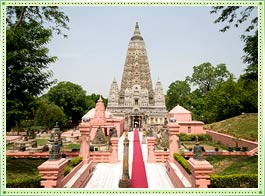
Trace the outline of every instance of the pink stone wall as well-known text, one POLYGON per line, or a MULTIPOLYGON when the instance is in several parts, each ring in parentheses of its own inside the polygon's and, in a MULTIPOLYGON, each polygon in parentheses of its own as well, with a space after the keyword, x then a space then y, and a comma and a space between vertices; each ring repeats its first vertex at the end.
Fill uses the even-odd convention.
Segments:
POLYGON ((207 131, 203 129, 203 124, 196 124, 192 123, 192 120, 191 123, 179 123, 180 128, 179 129, 180 133, 191 134, 205 134, 206 132, 207 131))
POLYGON ((190 113, 169 113, 168 116, 168 118, 172 118, 172 117, 176 119, 177 122, 186 121, 192 121, 192 114, 190 113))
MULTIPOLYGON (((223 144, 224 144, 230 147, 235 147, 236 143, 236 138, 235 138, 232 136, 220 133, 210 130, 206 130, 206 133, 210 135, 212 137, 213 141, 219 141, 223 144)), ((250 148, 247 150, 251 150, 257 147, 258 147, 258 142, 251 141, 243 139, 239 139, 239 143, 238 141, 239 147, 246 147, 250 148)))

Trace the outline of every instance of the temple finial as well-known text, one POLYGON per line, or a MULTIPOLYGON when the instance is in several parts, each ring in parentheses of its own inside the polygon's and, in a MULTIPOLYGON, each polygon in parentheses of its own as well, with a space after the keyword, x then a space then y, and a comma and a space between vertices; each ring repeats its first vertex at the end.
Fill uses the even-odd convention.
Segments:
POLYGON ((141 35, 140 32, 138 22, 136 22, 134 33, 134 35, 141 35))

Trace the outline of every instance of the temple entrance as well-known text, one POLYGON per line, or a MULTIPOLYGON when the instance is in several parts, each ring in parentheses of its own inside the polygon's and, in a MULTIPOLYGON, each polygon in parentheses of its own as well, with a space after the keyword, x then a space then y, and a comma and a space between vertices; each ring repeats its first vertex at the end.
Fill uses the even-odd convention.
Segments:
POLYGON ((135 119, 134 122, 134 128, 139 128, 139 119, 135 119))
POLYGON ((142 116, 137 116, 139 115, 135 116, 129 116, 128 123, 131 128, 139 128, 140 127, 141 129, 142 125, 142 116))

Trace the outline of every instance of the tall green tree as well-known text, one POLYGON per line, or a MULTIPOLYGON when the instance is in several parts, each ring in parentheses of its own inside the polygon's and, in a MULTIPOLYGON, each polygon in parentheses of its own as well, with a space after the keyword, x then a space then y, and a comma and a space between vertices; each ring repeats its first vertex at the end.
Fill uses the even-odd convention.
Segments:
POLYGON ((45 6, 40 7, 36 6, 8 6, 6 22, 7 26, 6 31, 6 83, 7 113, 6 117, 7 125, 7 131, 19 124, 20 120, 27 118, 31 115, 32 108, 30 106, 32 101, 34 103, 34 96, 38 95, 45 89, 55 82, 51 80, 52 74, 48 66, 56 61, 56 57, 47 55, 49 50, 45 46, 50 40, 53 34, 63 34, 63 29, 68 29, 67 23, 69 18, 56 6, 47 7, 45 6))
POLYGON ((54 103, 58 106, 62 108, 67 117, 68 120, 70 120, 76 125, 78 124, 82 117, 88 109, 89 103, 88 105, 88 100, 85 92, 80 85, 75 84, 70 82, 60 82, 55 86, 50 89, 47 94, 48 99, 49 101, 54 103))
POLYGON ((208 91, 215 88, 220 84, 225 81, 233 79, 233 74, 228 71, 225 65, 226 64, 220 64, 215 67, 211 65, 212 64, 208 62, 206 63, 201 64, 198 66, 194 66, 193 68, 193 72, 192 77, 186 77, 186 81, 198 88, 202 95, 206 95, 208 91))
POLYGON ((44 100, 40 102, 38 107, 36 110, 34 117, 34 125, 37 126, 42 126, 49 129, 53 127, 58 121, 59 125, 62 125, 66 123, 66 117, 64 113, 62 108, 58 106, 53 103, 49 103, 48 101, 44 100))
POLYGON ((242 97, 243 89, 235 82, 231 80, 224 82, 221 84, 216 88, 208 92, 208 93, 205 98, 206 104, 205 103, 206 106, 204 114, 206 116, 207 122, 213 122, 218 121, 232 117, 236 116, 241 114, 243 109, 242 101, 242 97))
POLYGON ((258 80, 258 30, 257 32, 258 25, 257 6, 213 6, 210 13, 215 14, 220 13, 219 17, 213 23, 226 23, 226 25, 219 31, 224 32, 231 28, 231 26, 238 27, 243 23, 248 22, 249 24, 246 28, 244 32, 241 36, 242 41, 246 43, 243 49, 245 54, 243 57, 243 62, 248 64, 247 69, 245 69, 245 73, 244 77, 251 79, 258 80), (251 32, 254 31, 254 34, 251 32))
POLYGON ((168 111, 169 111, 177 105, 179 104, 180 105, 184 107, 187 107, 188 101, 188 95, 189 95, 191 90, 189 84, 185 81, 180 81, 178 80, 170 84, 168 91, 167 89, 166 102, 166 106, 168 111))

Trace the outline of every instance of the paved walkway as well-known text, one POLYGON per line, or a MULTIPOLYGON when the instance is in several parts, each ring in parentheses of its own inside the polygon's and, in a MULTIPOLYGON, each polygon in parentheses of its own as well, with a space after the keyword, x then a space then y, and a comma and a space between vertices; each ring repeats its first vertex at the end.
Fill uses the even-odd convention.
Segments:
MULTIPOLYGON (((118 145, 118 158, 119 162, 118 164, 102 163, 97 164, 94 170, 91 178, 85 187, 86 188, 104 189, 105 188, 118 188, 119 180, 121 178, 122 172, 123 148, 124 135, 121 136, 118 145)), ((146 172, 148 183, 149 188, 153 189, 170 188, 174 188, 166 172, 165 164, 161 163, 147 163, 147 144, 141 144, 143 159, 145 163, 146 172)), ((128 132, 129 146, 129 174, 131 178, 132 171, 133 149, 133 144, 134 132, 128 132)), ((142 132, 139 132, 140 143, 142 139, 142 132)))

